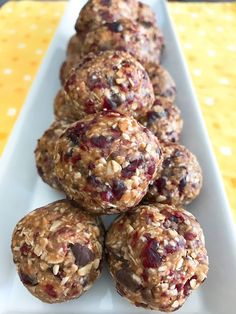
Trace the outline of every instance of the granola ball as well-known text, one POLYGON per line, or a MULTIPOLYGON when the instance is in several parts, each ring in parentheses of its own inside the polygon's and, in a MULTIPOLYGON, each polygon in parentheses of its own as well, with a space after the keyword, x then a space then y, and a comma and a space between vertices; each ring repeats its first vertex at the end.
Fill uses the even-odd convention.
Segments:
POLYGON ((155 96, 159 96, 167 98, 173 101, 175 99, 176 95, 176 86, 174 81, 170 74, 162 66, 154 64, 155 63, 149 63, 145 68, 148 74, 153 85, 154 92, 155 96))
POLYGON ((202 229, 194 216, 183 209, 173 207, 168 205, 157 204, 155 205, 145 205, 137 207, 134 211, 122 215, 115 220, 108 231, 106 238, 106 248, 109 268, 119 294, 125 297, 133 304, 146 308, 168 312, 174 311, 181 307, 193 290, 197 289, 207 277, 208 269, 208 258, 202 229))
POLYGON ((179 108, 170 100, 164 97, 156 97, 155 101, 152 108, 138 121, 150 130, 157 136, 160 141, 167 142, 178 142, 183 125, 183 122, 179 108))
POLYGON ((76 120, 88 114, 104 111, 115 110, 122 113, 136 117, 141 116, 150 109, 154 101, 153 88, 147 73, 141 64, 137 61, 128 53, 119 51, 105 51, 88 61, 82 63, 77 67, 71 70, 64 86, 64 90, 66 94, 66 98, 70 107, 70 111, 76 120))
POLYGON ((82 58, 81 57, 79 54, 78 55, 74 55, 67 57, 67 58, 62 64, 60 70, 60 76, 61 84, 64 85, 66 81, 72 68, 76 68, 80 63, 82 58))
POLYGON ((87 210, 99 214, 110 214, 123 212, 138 204, 146 193, 149 185, 156 175, 156 173, 160 166, 161 158, 160 146, 158 140, 150 131, 139 124, 134 118, 125 116, 116 112, 104 112, 93 115, 89 115, 85 118, 71 125, 61 136, 56 145, 56 152, 55 169, 56 175, 67 197, 81 204, 87 210))
POLYGON ((145 201, 149 203, 158 202, 158 203, 173 204, 177 206, 190 203, 192 201, 199 195, 202 185, 202 173, 201 168, 196 158, 188 149, 181 145, 174 143, 163 143, 162 147, 163 157, 163 162, 161 172, 156 177, 154 182, 149 187, 148 192, 145 197, 145 201))
POLYGON ((155 26, 147 24, 141 24, 129 19, 121 19, 114 22, 105 24, 87 33, 84 39, 82 50, 82 54, 87 54, 88 52, 92 52, 96 53, 100 51, 111 50, 116 50, 129 52, 132 55, 145 66, 146 63, 152 62, 156 64, 160 64, 160 58, 163 46, 163 37, 159 29, 155 26))
POLYGON ((70 111, 70 107, 67 105, 67 101, 65 95, 65 93, 63 89, 60 89, 57 94, 54 101, 54 113, 57 120, 61 120, 69 122, 74 122, 75 120, 74 116, 73 115, 70 111))
POLYGON ((82 45, 83 45, 83 34, 77 35, 78 34, 74 34, 70 39, 68 43, 67 49, 66 53, 68 58, 69 57, 76 56, 80 54, 82 45))
POLYGON ((76 22, 75 27, 76 31, 80 33, 90 31, 96 29, 103 24, 113 22, 122 18, 130 18, 134 19, 134 20, 138 18, 138 1, 134 0, 89 0, 86 4, 82 9, 76 22))
POLYGON ((61 200, 42 207, 35 210, 27 215, 16 225, 12 239, 12 246, 13 260, 16 265, 18 273, 23 284, 34 296, 47 303, 55 303, 67 301, 79 297, 92 286, 94 282, 100 275, 101 271, 103 252, 103 227, 99 218, 82 211, 67 200, 61 200))
POLYGON ((54 172, 54 160, 55 142, 67 127, 67 122, 63 121, 57 121, 52 123, 48 130, 46 130, 42 137, 38 141, 37 146, 35 150, 35 156, 36 164, 39 176, 41 177, 43 181, 52 187, 61 190, 60 185, 56 176, 54 172))
POLYGON ((155 14, 150 7, 150 6, 141 2, 139 2, 138 5, 138 15, 137 22, 144 25, 151 26, 156 25, 156 19, 155 14))

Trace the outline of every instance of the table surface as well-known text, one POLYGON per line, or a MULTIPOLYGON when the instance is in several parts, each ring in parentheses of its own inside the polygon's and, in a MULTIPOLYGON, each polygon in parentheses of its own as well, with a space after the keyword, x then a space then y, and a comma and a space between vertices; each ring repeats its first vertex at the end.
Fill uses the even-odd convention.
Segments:
MULTIPOLYGON (((236 199, 235 195, 236 181, 236 161, 235 157, 236 147, 236 112, 235 107, 236 91, 235 87, 236 79, 236 44, 235 39, 236 19, 236 3, 188 3, 170 2, 169 7, 189 68, 207 128, 219 165, 234 216, 236 219, 236 199)), ((3 150, 35 76, 65 8, 66 2, 45 2, 25 1, 15 2, 11 1, 5 4, 0 11, 0 140, 0 155, 3 150)))

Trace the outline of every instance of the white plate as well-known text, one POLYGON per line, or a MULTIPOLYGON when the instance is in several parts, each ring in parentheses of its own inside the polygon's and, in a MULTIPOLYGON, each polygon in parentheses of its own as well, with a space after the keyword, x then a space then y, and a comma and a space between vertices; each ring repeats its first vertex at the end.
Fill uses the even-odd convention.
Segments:
MULTIPOLYGON (((79 313, 121 313, 126 314, 151 312, 131 305, 117 294, 107 271, 103 272, 101 279, 97 281, 94 287, 78 300, 56 305, 44 304, 29 294, 20 282, 15 270, 10 249, 11 233, 17 221, 34 208, 44 205, 54 200, 61 198, 61 194, 54 191, 41 181, 36 172, 33 152, 38 139, 53 119, 53 111, 52 107, 53 99, 59 87, 58 71, 65 56, 65 49, 69 36, 73 34, 73 25, 80 9, 86 1, 72 0, 68 5, 67 9, 32 87, 1 160, 0 185, 0 314, 39 313, 64 313, 68 314, 79 313)), ((166 47, 163 58, 163 64, 170 72, 176 81, 178 93, 177 102, 182 111, 184 126, 182 141, 188 148, 196 154, 202 166, 204 175, 204 185, 200 197, 187 208, 199 219, 204 230, 210 261, 209 277, 202 287, 192 294, 179 313, 236 313, 236 236, 229 206, 224 191, 219 173, 207 134, 185 64, 164 1, 145 1, 151 5, 157 14, 159 23, 165 37, 166 47)))

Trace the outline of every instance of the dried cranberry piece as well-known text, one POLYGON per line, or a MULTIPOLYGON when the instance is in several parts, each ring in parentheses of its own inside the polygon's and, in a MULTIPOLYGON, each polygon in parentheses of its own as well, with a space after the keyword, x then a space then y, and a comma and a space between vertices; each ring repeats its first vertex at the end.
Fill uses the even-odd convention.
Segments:
POLYGON ((152 176, 155 172, 156 168, 156 167, 155 163, 151 163, 148 167, 147 171, 148 175, 152 176))
POLYGON ((106 137, 102 135, 98 136, 95 136, 90 139, 92 145, 94 146, 103 149, 101 148, 106 148, 106 146, 112 141, 110 140, 106 137))
POLYGON ((112 187, 112 192, 116 200, 119 201, 123 195, 127 188, 123 181, 119 180, 114 180, 112 187))
POLYGON ((143 266, 146 268, 156 268, 160 266, 162 261, 162 257, 157 251, 158 247, 158 243, 154 238, 153 240, 152 238, 148 240, 141 253, 143 266))
POLYGON ((65 162, 68 162, 69 160, 72 156, 72 152, 70 151, 71 152, 66 152, 64 155, 62 152, 61 160, 65 162))
POLYGON ((133 278, 132 274, 133 274, 131 270, 128 268, 122 268, 116 272, 116 278, 119 283, 123 285, 130 290, 134 292, 135 292, 140 289, 140 284, 133 278))
POLYGON ((184 235, 184 237, 185 239, 191 241, 193 240, 198 236, 194 233, 190 232, 186 232, 184 235))
POLYGON ((110 6, 111 4, 111 0, 100 0, 100 3, 105 6, 110 6))
POLYGON ((20 251, 23 256, 27 256, 31 249, 31 246, 30 246, 25 243, 21 246, 20 251))
POLYGON ((68 93, 69 93, 71 85, 73 86, 75 84, 77 77, 75 73, 73 73, 67 80, 64 86, 64 90, 68 93))
POLYGON ((141 276, 142 276, 143 280, 146 282, 148 282, 148 273, 145 268, 144 270, 141 276))
POLYGON ((124 28, 123 29, 123 25, 119 22, 114 22, 110 23, 107 23, 107 27, 110 31, 115 32, 122 32, 124 28))
POLYGON ((70 245, 70 247, 75 258, 75 262, 78 266, 82 267, 88 264, 94 260, 94 253, 86 246, 84 246, 78 243, 74 243, 76 244, 70 245))
POLYGON ((177 250, 177 246, 173 246, 169 244, 165 246, 165 250, 167 254, 172 254, 176 252, 177 250))
POLYGON ((106 87, 104 83, 98 75, 99 74, 93 73, 91 73, 88 78, 87 80, 87 84, 90 89, 93 90, 97 88, 102 89, 100 88, 104 88, 106 87))
POLYGON ((122 169, 121 174, 123 177, 128 179, 132 177, 135 173, 137 168, 141 165, 143 164, 143 160, 141 158, 139 159, 138 159, 131 161, 129 165, 126 167, 122 169))
POLYGON ((45 292, 51 297, 53 298, 57 298, 57 294, 52 284, 46 284, 46 286, 44 288, 45 292))
POLYGON ((181 195, 184 191, 184 189, 187 183, 186 178, 185 176, 184 178, 183 178, 180 180, 178 188, 181 195))
POLYGON ((176 284, 176 288, 179 293, 183 287, 183 284, 176 284))
POLYGON ((76 164, 80 159, 81 161, 81 156, 79 155, 74 155, 71 159, 72 164, 76 164))
POLYGON ((161 192, 162 194, 164 187, 165 189, 166 183, 167 182, 165 178, 161 177, 157 179, 154 183, 154 184, 160 194, 161 192))
POLYGON ((85 108, 84 108, 86 113, 91 114, 96 113, 95 103, 90 99, 88 99, 85 103, 85 108))
POLYGON ((113 193, 112 195, 111 191, 103 191, 105 192, 101 192, 100 195, 101 199, 106 202, 109 202, 113 200, 113 193))
POLYGON ((138 241, 139 237, 139 233, 136 231, 135 231, 132 237, 131 244, 132 247, 135 247, 138 241))
POLYGON ((20 278, 23 283, 23 284, 27 285, 34 286, 38 284, 37 278, 31 275, 29 275, 25 273, 21 270, 20 270, 19 274, 20 278))

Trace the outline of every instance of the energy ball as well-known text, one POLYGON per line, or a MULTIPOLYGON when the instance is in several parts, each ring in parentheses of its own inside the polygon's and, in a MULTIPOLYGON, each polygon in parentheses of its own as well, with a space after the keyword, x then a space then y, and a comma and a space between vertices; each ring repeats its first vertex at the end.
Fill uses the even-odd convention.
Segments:
POLYGON ((161 157, 160 145, 157 139, 150 131, 139 124, 134 118, 125 116, 116 112, 102 113, 94 115, 89 115, 85 118, 73 124, 62 134, 57 142, 56 147, 55 169, 56 175, 67 197, 82 205, 86 210, 98 214, 110 214, 123 212, 138 204, 146 193, 149 185, 151 183, 160 167, 161 157))
POLYGON ((100 53, 97 57, 92 58, 88 61, 82 61, 80 65, 76 68, 71 70, 64 86, 66 97, 70 111, 73 115, 75 119, 79 119, 84 116, 97 112, 113 110, 137 117, 141 116, 147 112, 152 106, 154 99, 153 88, 147 73, 141 64, 137 61, 128 53, 119 51, 108 51, 100 53))
POLYGON ((18 271, 21 280, 24 285, 34 296, 47 303, 55 303, 67 301, 71 299, 77 298, 90 288, 99 276, 101 272, 103 253, 103 228, 100 219, 83 211, 76 207, 66 200, 61 200, 35 210, 27 215, 16 225, 12 239, 12 247, 13 259, 18 271))
POLYGON ((67 127, 67 122, 63 121, 57 121, 52 123, 48 130, 46 130, 42 137, 38 141, 37 146, 35 150, 35 157, 37 169, 39 175, 45 183, 56 189, 61 190, 60 185, 56 176, 54 172, 54 159, 55 143, 59 137, 67 127))
POLYGON ((178 142, 183 125, 183 122, 179 108, 170 100, 164 97, 156 97, 155 101, 152 108, 138 121, 150 130, 157 136, 160 141, 167 142, 178 142))
POLYGON ((83 44, 83 34, 77 35, 78 34, 74 34, 70 39, 68 43, 67 50, 66 55, 67 53, 67 57, 70 57, 79 55, 81 51, 81 48, 83 44))
POLYGON ((62 89, 60 89, 57 94, 54 101, 54 113, 57 120, 62 120, 68 122, 68 123, 71 122, 77 121, 76 120, 70 110, 70 106, 68 106, 66 99, 64 90, 62 89))
POLYGON ((208 258, 202 229, 194 216, 183 209, 178 209, 168 205, 157 204, 155 205, 139 206, 131 212, 122 215, 115 220, 108 231, 106 238, 106 248, 109 268, 112 276, 115 281, 118 292, 132 303, 141 307, 168 312, 174 311, 180 308, 184 303, 191 292, 199 287, 207 277, 208 269, 208 258))
POLYGON ((67 79, 72 68, 76 68, 80 63, 82 58, 81 57, 79 54, 77 55, 73 55, 67 58, 62 64, 60 70, 60 76, 61 84, 64 85, 67 79))
POLYGON ((153 26, 156 25, 156 20, 155 13, 151 10, 150 6, 141 2, 139 2, 138 5, 138 15, 137 22, 141 24, 149 26, 153 26))
POLYGON ((98 53, 99 51, 114 50, 124 51, 128 52, 144 65, 151 62, 158 64, 160 63, 160 58, 163 47, 163 37, 159 29, 155 26, 146 24, 144 25, 128 19, 121 19, 114 22, 105 24, 87 33, 84 39, 82 50, 82 54, 86 54, 90 52, 98 53))
POLYGON ((163 143, 162 148, 163 157, 162 170, 156 177, 154 182, 149 187, 148 192, 145 197, 145 201, 153 203, 154 202, 169 204, 173 204, 177 206, 190 203, 192 201, 199 195, 202 185, 202 173, 201 168, 196 158, 188 149, 181 145, 174 143, 163 143))
POLYGON ((149 63, 145 68, 153 85, 154 92, 155 96, 159 96, 167 98, 173 101, 175 99, 176 95, 176 86, 174 81, 170 74, 162 66, 154 64, 155 63, 149 63))
POLYGON ((82 9, 76 22, 75 27, 76 31, 80 33, 81 32, 87 32, 96 29, 103 24, 113 22, 122 18, 127 18, 138 19, 138 10, 139 8, 138 1, 134 0, 89 0, 86 4, 82 9))

